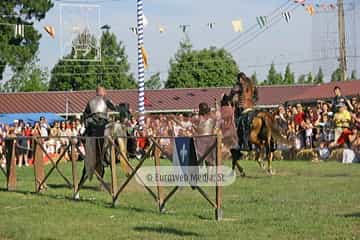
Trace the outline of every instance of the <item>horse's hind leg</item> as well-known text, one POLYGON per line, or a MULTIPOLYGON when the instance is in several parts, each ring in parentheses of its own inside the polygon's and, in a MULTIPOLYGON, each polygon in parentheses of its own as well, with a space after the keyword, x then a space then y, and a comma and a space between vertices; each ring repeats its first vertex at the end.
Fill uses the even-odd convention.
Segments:
POLYGON ((272 163, 273 155, 272 150, 271 141, 270 139, 266 145, 266 155, 268 162, 268 174, 273 175, 274 173, 273 169, 272 168, 272 163))
POLYGON ((261 153, 263 149, 263 144, 259 138, 259 136, 262 126, 262 119, 257 117, 256 116, 253 120, 252 125, 252 129, 250 135, 250 142, 256 146, 256 154, 255 158, 260 167, 264 169, 264 165, 261 159, 261 153))

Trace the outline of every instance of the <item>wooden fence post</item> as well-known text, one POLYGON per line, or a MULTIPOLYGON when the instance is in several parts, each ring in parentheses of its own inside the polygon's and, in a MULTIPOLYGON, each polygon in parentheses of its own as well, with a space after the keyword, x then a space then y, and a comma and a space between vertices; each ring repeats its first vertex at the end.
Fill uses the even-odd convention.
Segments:
POLYGON ((6 140, 6 148, 7 152, 6 157, 7 179, 7 190, 10 191, 15 191, 17 182, 16 179, 16 154, 15 156, 16 140, 14 139, 12 140, 6 140))
POLYGON ((33 155, 34 161, 34 165, 35 185, 35 192, 40 192, 42 187, 42 186, 39 185, 43 182, 45 175, 44 168, 44 164, 43 153, 40 144, 42 144, 42 140, 34 139, 33 138, 34 144, 34 157, 33 155))
MULTIPOLYGON (((163 188, 160 184, 158 176, 159 178, 160 176, 160 168, 161 164, 160 163, 160 159, 161 151, 157 145, 155 145, 154 156, 155 167, 156 173, 156 183, 158 196, 158 204, 160 212, 163 212, 163 188)), ((153 139, 153 141, 157 141, 157 139, 153 139)))
MULTIPOLYGON (((72 169, 73 187, 74 194, 76 194, 78 191, 78 179, 77 175, 76 160, 76 147, 72 139, 71 140, 71 157, 72 169)), ((80 141, 80 139, 77 140, 80 141)), ((65 149, 66 151, 66 148, 65 149)))
POLYGON ((216 154, 217 152, 216 161, 216 204, 215 217, 217 221, 218 221, 222 220, 223 216, 222 207, 222 182, 223 181, 222 177, 219 183, 219 177, 222 173, 222 150, 221 152, 222 144, 222 138, 221 133, 219 130, 217 133, 217 143, 216 154))
POLYGON ((117 182, 116 165, 116 160, 115 147, 112 143, 111 145, 111 193, 113 201, 113 206, 115 206, 116 201, 115 197, 118 189, 117 186, 117 182))

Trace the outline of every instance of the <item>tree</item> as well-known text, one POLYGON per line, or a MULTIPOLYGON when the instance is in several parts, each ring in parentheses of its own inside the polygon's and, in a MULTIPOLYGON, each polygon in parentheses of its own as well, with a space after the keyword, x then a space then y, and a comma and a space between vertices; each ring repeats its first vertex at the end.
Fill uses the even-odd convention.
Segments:
POLYGON ((306 79, 306 83, 309 84, 313 84, 314 83, 314 79, 311 72, 310 71, 307 75, 306 79))
POLYGON ((276 84, 277 80, 277 78, 276 74, 277 74, 274 63, 272 63, 269 70, 268 75, 266 80, 267 84, 272 85, 276 84))
POLYGON ((286 67, 284 78, 284 84, 288 84, 290 85, 295 83, 295 75, 292 71, 291 73, 290 65, 289 63, 286 67))
POLYGON ((276 85, 280 85, 284 84, 282 74, 281 73, 277 73, 276 76, 276 84, 275 82, 276 85))
POLYGON ((351 73, 351 78, 352 80, 356 80, 357 79, 356 70, 353 70, 351 73))
POLYGON ((303 73, 302 75, 300 75, 297 81, 298 84, 302 84, 306 83, 306 77, 303 73))
POLYGON ((21 71, 16 72, 12 78, 1 86, 1 91, 6 92, 24 92, 43 91, 47 91, 48 87, 48 72, 42 69, 36 65, 37 60, 33 60, 32 62, 26 64, 21 71))
MULTIPOLYGON (((108 31, 104 31, 100 39, 101 49, 101 54, 102 58, 100 62, 59 61, 54 67, 51 72, 51 76, 49 89, 52 91, 59 90, 65 91, 72 90, 84 90, 95 89, 97 85, 101 85, 108 89, 131 89, 136 87, 136 84, 133 75, 129 73, 130 67, 127 56, 125 52, 125 48, 122 42, 117 42, 116 36, 108 31)), ((87 32, 79 34, 78 38, 81 42, 82 37, 89 37, 87 32)), ((74 50, 65 58, 74 58, 74 50)), ((92 36, 92 41, 97 41, 92 36)), ((95 52, 89 52, 90 56, 95 52)), ((77 56, 79 59, 85 56, 77 56)))
POLYGON ((238 70, 237 64, 230 54, 223 49, 217 49, 213 46, 208 49, 198 50, 193 50, 190 40, 186 39, 180 43, 180 47, 173 58, 170 61, 170 67, 167 80, 165 84, 165 88, 181 88, 204 87, 210 87, 231 86, 234 84, 238 70))
POLYGON ((254 72, 251 76, 251 78, 252 82, 256 85, 258 85, 258 81, 256 72, 254 72))
POLYGON ((324 83, 324 75, 321 67, 320 67, 317 74, 316 75, 314 81, 314 83, 319 84, 324 83))
POLYGON ((34 27, 35 21, 39 21, 44 18, 46 14, 53 5, 52 0, 38 0, 34 1, 24 0, 9 0, 5 1, 0 1, 0 22, 9 24, 11 25, 0 25, 0 70, 0 81, 7 65, 15 72, 22 70, 25 65, 33 60, 39 48, 39 42, 41 35, 34 27), (24 37, 14 37, 14 24, 21 24, 25 26, 24 37))
POLYGON ((272 63, 269 70, 267 78, 264 82, 265 83, 268 85, 279 85, 283 84, 283 79, 281 73, 278 73, 275 68, 275 64, 273 63, 272 63))
POLYGON ((341 70, 342 69, 338 68, 331 74, 331 82, 340 81, 341 79, 341 70))
POLYGON ((148 89, 160 89, 162 88, 161 77, 160 79, 160 74, 159 72, 155 74, 150 77, 150 79, 145 82, 145 88, 148 89))

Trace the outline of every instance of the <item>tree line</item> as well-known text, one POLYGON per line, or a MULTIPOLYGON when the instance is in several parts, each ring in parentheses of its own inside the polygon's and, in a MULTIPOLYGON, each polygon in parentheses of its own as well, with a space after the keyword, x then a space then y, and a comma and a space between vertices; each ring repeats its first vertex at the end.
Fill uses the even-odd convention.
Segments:
MULTIPOLYGON (((31 91, 71 91, 95 89, 98 84, 110 89, 132 89, 137 87, 136 81, 130 70, 130 66, 123 42, 118 40, 115 34, 108 29, 104 30, 100 39, 101 51, 101 61, 97 62, 59 60, 50 71, 39 66, 38 53, 39 42, 41 35, 33 26, 33 22, 42 20, 53 5, 50 0, 29 1, 25 0, 3 1, 0 6, 10 14, 6 16, 0 15, 0 22, 13 23, 26 23, 28 34, 23 38, 15 38, 12 26, 0 25, 1 36, 0 41, 0 80, 4 79, 3 75, 7 68, 13 73, 9 80, 0 84, 0 91, 4 92, 31 91), (17 17, 11 17, 11 13, 15 16, 18 12, 25 13, 23 18, 17 17)), ((193 49, 190 39, 186 38, 180 42, 179 48, 169 62, 168 78, 163 82, 159 72, 152 75, 145 83, 146 89, 175 88, 214 87, 232 86, 240 69, 231 54, 224 49, 212 47, 200 50, 193 49)), ((324 72, 320 67, 315 75, 310 72, 296 77, 289 64, 287 65, 284 73, 278 72, 272 62, 265 80, 259 81, 255 71, 251 76, 252 80, 257 84, 262 85, 320 84, 324 82, 324 72)), ((80 41, 89 37, 94 41, 98 41, 87 32, 81 32, 76 40, 80 41)), ((331 76, 331 81, 340 81, 340 70, 336 69, 331 76)), ((72 51, 64 58, 69 60, 75 57, 76 52, 72 51)), ((356 73, 354 70, 349 77, 356 80, 356 73)), ((92 51, 85 54, 95 54, 92 51)))

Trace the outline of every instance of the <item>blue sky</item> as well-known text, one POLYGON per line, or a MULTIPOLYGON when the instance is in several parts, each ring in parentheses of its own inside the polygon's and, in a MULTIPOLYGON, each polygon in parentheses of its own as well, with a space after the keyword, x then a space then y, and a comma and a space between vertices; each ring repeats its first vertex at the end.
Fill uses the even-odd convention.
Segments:
MULTIPOLYGON (((145 30, 145 45, 148 52, 150 65, 147 76, 160 71, 162 79, 165 79, 170 59, 176 51, 180 41, 184 36, 179 27, 180 23, 191 25, 189 35, 195 49, 207 48, 211 46, 221 47, 239 34, 232 31, 231 20, 242 18, 245 31, 256 23, 256 16, 267 15, 287 1, 285 0, 159 0, 144 0, 144 12, 150 23, 145 30), (167 26, 167 30, 163 35, 158 32, 159 24, 167 26), (215 22, 215 26, 211 31, 206 26, 208 22, 215 22)), ((264 80, 271 62, 282 63, 313 58, 312 49, 312 17, 307 14, 302 6, 293 11, 291 21, 287 24, 283 19, 264 33, 244 47, 232 53, 241 70, 251 75, 256 70, 260 80, 264 80)), ((124 42, 131 66, 132 72, 136 73, 137 44, 135 35, 129 31, 129 27, 136 25, 136 0, 100 0, 95 3, 100 6, 101 16, 101 25, 109 24, 113 32, 117 35, 118 39, 124 42)), ((45 19, 35 25, 43 34, 40 44, 39 56, 41 65, 51 69, 60 57, 60 42, 59 35, 53 40, 45 34, 41 28, 45 25, 53 25, 59 34, 60 25, 59 16, 61 1, 55 1, 55 5, 47 15, 45 19)), ((313 63, 292 64, 292 68, 297 74, 313 71, 313 63)), ((286 65, 279 65, 276 70, 283 71, 286 65)), ((323 2, 334 2, 332 1, 320 1, 323 2)))

